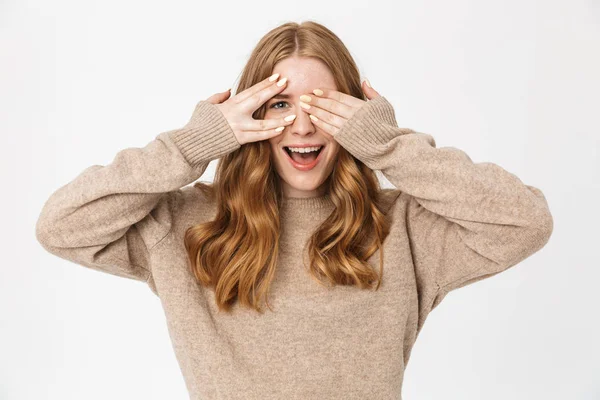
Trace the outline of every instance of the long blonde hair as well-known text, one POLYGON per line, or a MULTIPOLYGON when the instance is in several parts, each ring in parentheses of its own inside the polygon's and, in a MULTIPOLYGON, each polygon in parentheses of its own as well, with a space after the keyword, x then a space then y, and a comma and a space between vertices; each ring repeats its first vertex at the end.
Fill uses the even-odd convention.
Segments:
MULTIPOLYGON (((212 184, 198 182, 193 184, 218 205, 214 220, 187 228, 184 239, 186 249, 194 276, 204 286, 214 288, 215 297, 219 310, 230 311, 234 301, 263 313, 259 301, 266 298, 277 266, 280 225, 279 209, 283 194, 280 180, 273 163, 270 143, 265 140, 248 143, 221 158, 212 184)), ((352 285, 362 288, 380 287, 383 271, 383 254, 382 243, 389 232, 390 226, 383 210, 382 193, 376 173, 341 147, 332 172, 325 182, 328 194, 335 207, 333 211, 315 231, 308 242, 311 276, 322 285, 352 285), (379 274, 375 272, 366 260, 380 248, 379 274)), ((359 71, 348 50, 336 35, 321 24, 311 21, 301 23, 287 22, 268 32, 259 42, 250 56, 241 76, 237 91, 241 92, 271 75, 276 63, 290 56, 314 57, 324 62, 330 68, 339 91, 367 101, 361 87, 359 71)), ((252 116, 262 120, 266 108, 264 104, 252 116)))

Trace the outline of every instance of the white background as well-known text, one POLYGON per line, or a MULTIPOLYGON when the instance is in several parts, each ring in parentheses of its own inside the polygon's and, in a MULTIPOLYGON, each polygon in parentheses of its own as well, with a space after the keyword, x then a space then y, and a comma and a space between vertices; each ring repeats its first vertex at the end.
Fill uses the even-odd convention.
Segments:
MULTIPOLYGON (((2 249, 5 259, 0 270, 0 399, 187 399, 187 393, 169 338, 160 302, 143 283, 89 270, 46 253, 35 239, 35 223, 46 197, 92 164, 109 164, 119 149, 144 146, 159 133, 185 125, 198 101, 234 86, 255 43, 272 28, 287 21, 317 20, 333 30, 348 46, 362 73, 394 105, 399 125, 434 135, 438 147, 453 146, 463 150, 476 162, 494 162, 545 192, 554 220, 554 232, 547 246, 507 272, 453 292, 431 313, 415 345, 405 376, 403 397, 408 400, 441 399, 600 399, 599 226, 600 185, 599 140, 600 3, 596 1, 375 1, 233 2, 65 1, 4 1, 0 2, 0 130, 2 134, 2 249)), ((212 180, 216 160, 201 179, 212 180)))

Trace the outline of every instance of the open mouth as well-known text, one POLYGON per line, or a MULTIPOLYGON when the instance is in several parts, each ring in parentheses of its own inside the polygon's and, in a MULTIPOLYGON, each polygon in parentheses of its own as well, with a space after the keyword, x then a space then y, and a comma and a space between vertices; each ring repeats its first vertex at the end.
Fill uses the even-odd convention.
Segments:
POLYGON ((307 171, 313 168, 319 162, 321 153, 324 149, 326 145, 322 145, 318 150, 305 153, 296 152, 292 151, 287 147, 283 147, 283 149, 287 154, 288 159, 296 169, 307 171))
POLYGON ((282 148, 286 151, 290 158, 297 162, 307 161, 310 162, 315 160, 318 156, 325 146, 321 146, 317 151, 313 151, 305 153, 296 152, 292 152, 288 147, 284 147, 282 148))

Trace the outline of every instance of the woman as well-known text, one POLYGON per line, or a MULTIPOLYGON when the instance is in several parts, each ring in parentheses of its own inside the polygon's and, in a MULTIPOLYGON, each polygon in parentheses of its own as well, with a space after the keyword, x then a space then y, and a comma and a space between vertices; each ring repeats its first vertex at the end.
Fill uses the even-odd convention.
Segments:
POLYGON ((450 291, 504 271, 544 247, 553 231, 553 220, 543 193, 492 162, 475 164, 463 151, 452 147, 437 148, 432 135, 398 127, 391 104, 360 79, 356 64, 338 37, 324 26, 312 22, 286 23, 269 32, 256 46, 243 72, 237 94, 219 93, 199 102, 185 127, 161 133, 145 147, 120 150, 109 166, 93 165, 48 198, 36 227, 37 238, 48 252, 87 267, 146 282, 162 302, 175 351, 191 398, 218 399, 400 398, 404 371, 417 337, 428 315, 450 291), (210 161, 220 158, 214 183, 189 185, 202 175, 210 161), (381 170, 396 189, 381 189, 374 170, 381 170), (270 311, 259 306, 264 299, 270 311))

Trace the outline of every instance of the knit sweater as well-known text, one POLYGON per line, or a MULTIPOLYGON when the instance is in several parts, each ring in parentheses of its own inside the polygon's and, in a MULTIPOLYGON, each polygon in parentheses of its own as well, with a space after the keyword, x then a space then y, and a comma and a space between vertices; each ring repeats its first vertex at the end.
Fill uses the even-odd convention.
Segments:
MULTIPOLYGON (((502 272, 538 251, 549 241, 554 223, 544 193, 492 162, 475 163, 462 151, 453 147, 437 148, 432 135, 397 126, 393 107, 384 96, 367 101, 345 124, 333 139, 372 170, 380 170, 396 188, 383 190, 386 215, 392 220, 391 231, 383 243, 384 264, 382 284, 377 291, 340 285, 327 289, 313 280, 304 266, 302 249, 311 234, 335 208, 328 195, 309 198, 284 197, 280 210, 281 230, 277 270, 268 297, 271 308, 260 314, 235 302, 230 315, 217 310, 213 292, 197 283, 189 267, 183 241, 186 228, 213 219, 217 207, 192 183, 201 177, 209 162, 241 147, 223 114, 214 104, 200 100, 185 127, 160 133, 144 147, 119 150, 111 164, 90 166, 69 183, 57 189, 44 205, 36 225, 36 239, 49 252, 61 258, 92 269, 145 282, 162 303, 174 350, 191 399, 401 399, 403 377, 413 345, 428 315, 450 291, 502 272)), ((379 272, 379 250, 367 261, 379 272)))

